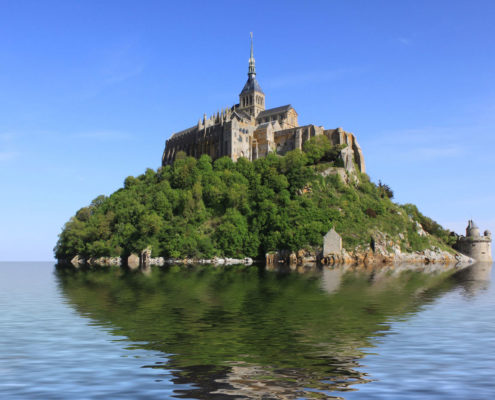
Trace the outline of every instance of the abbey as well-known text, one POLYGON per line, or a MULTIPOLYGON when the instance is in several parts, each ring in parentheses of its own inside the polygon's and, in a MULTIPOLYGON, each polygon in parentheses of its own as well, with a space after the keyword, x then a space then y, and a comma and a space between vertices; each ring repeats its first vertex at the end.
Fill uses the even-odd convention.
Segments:
POLYGON ((220 111, 208 118, 204 116, 196 125, 174 134, 167 140, 162 159, 162 166, 173 162, 178 152, 182 151, 191 156, 199 158, 203 154, 207 154, 214 159, 224 156, 228 156, 235 161, 241 157, 251 160, 266 156, 270 152, 282 155, 291 150, 302 149, 303 144, 312 137, 319 135, 326 135, 334 145, 347 144, 341 154, 346 169, 353 169, 356 165, 360 172, 365 172, 364 158, 360 147, 353 133, 346 132, 341 128, 329 129, 311 124, 302 126, 298 125, 298 114, 290 104, 269 109, 265 109, 265 95, 256 78, 255 60, 253 54, 253 43, 251 34, 251 51, 249 61, 248 78, 239 96, 239 103, 220 111))

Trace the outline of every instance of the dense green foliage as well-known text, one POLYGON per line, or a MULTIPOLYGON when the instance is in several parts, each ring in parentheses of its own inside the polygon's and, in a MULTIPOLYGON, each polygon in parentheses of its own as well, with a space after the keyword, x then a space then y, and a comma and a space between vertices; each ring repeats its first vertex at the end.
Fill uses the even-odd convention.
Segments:
POLYGON ((371 235, 378 230, 396 239, 401 232, 401 245, 404 249, 420 250, 433 244, 442 245, 437 237, 447 240, 448 233, 433 221, 425 217, 413 206, 402 207, 390 201, 393 193, 387 185, 374 185, 364 173, 348 184, 342 182, 338 174, 322 175, 320 171, 339 165, 339 147, 332 147, 324 135, 305 142, 304 152, 296 150, 282 156, 273 155, 251 162, 242 158, 235 163, 228 156, 214 161, 204 154, 199 160, 181 154, 172 166, 166 166, 155 171, 148 169, 142 176, 125 178, 124 187, 108 197, 99 196, 87 207, 82 208, 65 225, 55 249, 57 259, 68 259, 78 254, 84 257, 113 256, 124 256, 151 246, 153 254, 176 258, 183 257, 241 256, 262 257, 266 252, 285 249, 294 250, 321 246, 323 235, 332 227, 341 233, 346 249, 369 245, 371 235), (433 237, 419 237, 414 219, 426 224, 425 228, 433 237))

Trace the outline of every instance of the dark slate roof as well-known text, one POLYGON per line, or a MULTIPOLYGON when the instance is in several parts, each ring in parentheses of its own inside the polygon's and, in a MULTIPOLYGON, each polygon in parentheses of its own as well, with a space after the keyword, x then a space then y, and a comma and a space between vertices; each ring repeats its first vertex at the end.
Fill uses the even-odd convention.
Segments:
POLYGON ((264 94, 259 84, 256 79, 256 78, 253 74, 249 74, 249 77, 241 92, 241 95, 245 93, 253 91, 257 91, 264 94))
POLYGON ((258 114, 257 119, 263 118, 271 115, 283 112, 285 112, 293 108, 290 104, 288 105, 282 106, 266 110, 263 111, 258 114))
POLYGON ((270 126, 276 126, 274 125, 279 123, 276 121, 271 121, 269 122, 265 122, 257 125, 256 130, 265 129, 269 127, 270 126))
POLYGON ((195 131, 193 130, 197 129, 197 125, 194 126, 181 131, 174 133, 170 138, 170 139, 175 138, 188 134, 190 132, 195 131))
POLYGON ((251 116, 249 114, 242 110, 235 110, 235 114, 236 113, 241 117, 246 120, 250 120, 251 118, 251 116))
POLYGON ((270 124, 271 126, 271 122, 264 122, 266 123, 262 123, 257 126, 256 129, 264 129, 268 127, 270 124))

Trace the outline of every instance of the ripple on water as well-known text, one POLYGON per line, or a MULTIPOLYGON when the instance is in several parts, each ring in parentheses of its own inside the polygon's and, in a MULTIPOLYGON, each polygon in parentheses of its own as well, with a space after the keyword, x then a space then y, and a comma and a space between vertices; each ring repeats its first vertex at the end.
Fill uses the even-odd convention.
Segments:
POLYGON ((305 273, 281 273, 254 267, 176 268, 155 269, 147 276, 118 269, 75 271, 54 268, 50 263, 0 263, 0 393, 3 398, 170 398, 175 397, 205 399, 244 398, 286 399, 307 398, 424 399, 495 398, 492 375, 495 364, 495 294, 490 282, 492 267, 473 268, 457 274, 443 268, 431 269, 426 273, 404 269, 357 270, 346 268, 306 269, 305 273))

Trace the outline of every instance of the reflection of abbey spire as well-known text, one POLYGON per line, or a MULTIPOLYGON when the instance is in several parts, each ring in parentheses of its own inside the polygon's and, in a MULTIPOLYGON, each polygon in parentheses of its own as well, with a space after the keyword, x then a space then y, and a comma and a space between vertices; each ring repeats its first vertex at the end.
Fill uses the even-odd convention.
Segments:
POLYGON ((343 157, 346 168, 354 169, 355 162, 360 172, 365 172, 364 158, 360 146, 352 133, 345 132, 342 128, 329 129, 311 124, 299 126, 297 112, 290 104, 269 109, 265 109, 265 95, 257 80, 253 44, 253 37, 251 32, 251 43, 248 73, 248 78, 239 96, 239 103, 215 113, 208 118, 204 115, 196 125, 176 133, 167 140, 162 159, 162 165, 172 164, 179 152, 183 152, 187 155, 198 158, 204 154, 209 155, 213 160, 226 155, 235 161, 241 157, 251 160, 264 157, 270 152, 282 155, 292 150, 301 149, 304 143, 314 136, 323 135, 327 136, 334 145, 347 145, 343 157))

